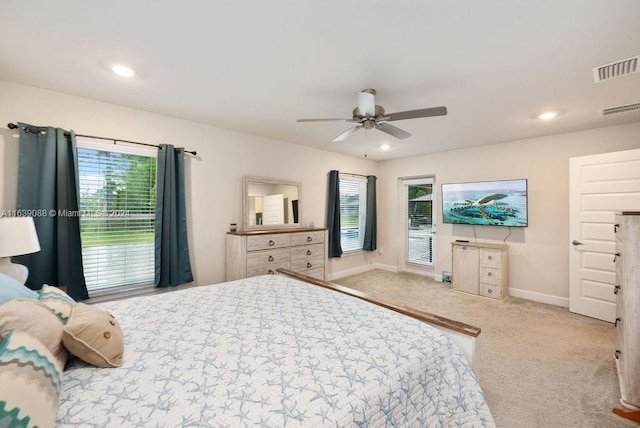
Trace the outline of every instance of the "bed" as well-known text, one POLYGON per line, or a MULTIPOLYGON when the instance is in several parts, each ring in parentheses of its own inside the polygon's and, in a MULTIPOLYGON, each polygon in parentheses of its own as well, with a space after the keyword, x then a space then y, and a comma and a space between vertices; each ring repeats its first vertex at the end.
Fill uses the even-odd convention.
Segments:
POLYGON ((468 359, 446 334, 429 324, 366 301, 285 275, 269 275, 100 304, 118 320, 125 335, 124 363, 118 368, 96 368, 76 359, 67 363, 60 393, 56 427, 135 427, 223 427, 250 426, 273 427, 366 426, 491 427, 495 424, 468 359))

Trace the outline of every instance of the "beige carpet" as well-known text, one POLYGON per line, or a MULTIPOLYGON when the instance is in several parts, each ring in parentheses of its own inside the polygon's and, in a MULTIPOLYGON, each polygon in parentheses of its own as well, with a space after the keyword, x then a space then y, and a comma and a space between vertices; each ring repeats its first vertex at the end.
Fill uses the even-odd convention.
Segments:
POLYGON ((615 350, 616 334, 613 324, 574 314, 563 308, 511 297, 505 303, 450 290, 449 284, 437 282, 419 275, 374 270, 369 272, 332 281, 368 293, 373 296, 392 299, 403 304, 480 327, 482 331, 479 337, 479 380, 498 427, 512 428, 521 427, 596 427, 600 428, 635 427, 639 425, 613 414, 610 409, 618 404, 619 390, 613 355, 615 350))

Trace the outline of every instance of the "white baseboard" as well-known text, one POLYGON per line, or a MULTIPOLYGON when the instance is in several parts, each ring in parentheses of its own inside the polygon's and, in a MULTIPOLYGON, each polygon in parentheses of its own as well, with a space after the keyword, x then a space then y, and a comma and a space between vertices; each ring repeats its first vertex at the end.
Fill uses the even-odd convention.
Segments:
POLYGON ((515 297, 521 298, 542 303, 550 304, 554 305, 569 308, 569 299, 552 295, 541 293, 520 289, 509 287, 509 295, 515 297))

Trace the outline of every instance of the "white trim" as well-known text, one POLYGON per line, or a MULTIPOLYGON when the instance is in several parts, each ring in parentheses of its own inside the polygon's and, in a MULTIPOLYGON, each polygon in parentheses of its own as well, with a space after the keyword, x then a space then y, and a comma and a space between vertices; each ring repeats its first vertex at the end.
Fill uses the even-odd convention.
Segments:
POLYGON ((569 307, 569 299, 567 298, 521 289, 513 288, 509 287, 509 295, 515 297, 533 301, 541 303, 544 303, 567 308, 569 307))
POLYGON ((77 137, 77 147, 82 148, 103 151, 129 154, 157 158, 157 149, 144 146, 137 146, 125 145, 126 143, 113 144, 113 142, 102 141, 98 140, 85 138, 81 137, 77 137))

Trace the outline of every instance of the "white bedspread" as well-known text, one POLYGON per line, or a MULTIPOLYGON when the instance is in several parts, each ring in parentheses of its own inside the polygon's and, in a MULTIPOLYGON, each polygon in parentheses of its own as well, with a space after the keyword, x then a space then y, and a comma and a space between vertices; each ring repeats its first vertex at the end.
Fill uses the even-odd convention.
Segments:
POLYGON ((342 294, 278 275, 272 275, 101 304, 118 319, 125 333, 126 347, 123 367, 112 369, 94 368, 76 360, 65 370, 57 426, 134 427, 233 427, 248 426, 277 427, 418 426, 422 427, 495 426, 477 381, 463 355, 444 334, 424 323, 342 294))

